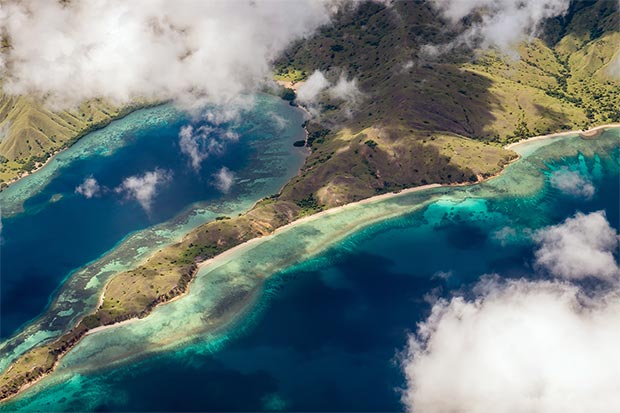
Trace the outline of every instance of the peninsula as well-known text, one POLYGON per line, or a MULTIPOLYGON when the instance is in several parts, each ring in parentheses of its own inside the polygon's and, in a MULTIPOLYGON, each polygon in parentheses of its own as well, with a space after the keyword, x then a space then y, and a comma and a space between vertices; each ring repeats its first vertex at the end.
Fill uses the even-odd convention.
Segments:
MULTIPOLYGON (((394 5, 401 19, 393 19, 393 10, 383 4, 367 3, 336 17, 334 23, 289 49, 276 63, 276 78, 292 88, 282 91, 284 97, 318 115, 306 123, 310 153, 298 175, 273 196, 261 200, 249 211, 237 217, 222 217, 196 228, 175 244, 158 251, 134 269, 116 274, 103 289, 100 305, 67 332, 22 354, 0 377, 0 401, 13 397, 53 371, 59 360, 88 333, 132 319, 146 317, 156 307, 184 294, 201 266, 226 251, 307 217, 376 197, 436 186, 474 184, 498 175, 518 155, 511 150, 525 139, 546 139, 579 132, 588 137, 599 128, 619 126, 620 82, 609 75, 608 68, 617 51, 612 47, 620 41, 616 14, 603 3, 575 8, 560 29, 551 27, 545 36, 519 45, 519 60, 515 62, 493 51, 482 51, 474 61, 463 50, 431 59, 421 52, 425 42, 445 43, 451 34, 442 31, 435 11, 428 4, 405 2, 394 5), (311 100, 302 99, 301 83, 317 73, 339 91, 323 89, 311 100), (593 16, 599 16, 596 32, 581 30, 593 16), (416 34, 421 32, 428 34, 424 39, 416 34), (592 125, 609 124, 588 130, 592 125)), ((63 144, 80 136, 89 126, 72 130, 63 144)), ((105 120, 114 117, 106 109, 105 120)), ((28 151, 15 153, 26 157, 28 151)))
POLYGON ((51 111, 41 99, 35 96, 12 96, 0 92, 0 132, 0 191, 19 179, 37 171, 59 152, 65 149, 90 132, 107 126, 111 121, 125 116, 135 110, 159 104, 158 102, 150 102, 138 100, 131 104, 120 107, 98 100, 87 102, 73 111, 51 111))

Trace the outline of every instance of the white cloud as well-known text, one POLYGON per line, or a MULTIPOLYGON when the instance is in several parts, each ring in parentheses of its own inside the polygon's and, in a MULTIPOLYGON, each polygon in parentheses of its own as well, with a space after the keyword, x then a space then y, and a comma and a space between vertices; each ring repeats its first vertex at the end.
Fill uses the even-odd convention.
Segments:
POLYGON ((201 134, 195 135, 193 126, 187 125, 182 127, 179 133, 179 143, 181 152, 189 157, 194 170, 198 171, 201 167, 201 162, 208 156, 200 147, 199 141, 204 141, 206 138, 206 134, 201 134))
POLYGON ((453 275, 453 271, 451 270, 447 271, 439 271, 435 272, 432 276, 432 278, 438 278, 443 280, 447 280, 451 278, 453 275))
POLYGON ((414 67, 414 61, 410 59, 406 61, 402 64, 402 69, 404 70, 408 70, 414 67))
POLYGON ((349 81, 343 73, 339 79, 337 83, 333 84, 328 90, 329 95, 333 98, 345 101, 353 105, 361 98, 362 94, 358 87, 357 83, 357 79, 354 78, 349 81))
POLYGON ((616 56, 611 60, 607 68, 607 73, 612 77, 618 79, 620 79, 620 53, 617 52, 616 56))
POLYGON ((116 193, 124 194, 127 199, 137 200, 145 211, 150 212, 153 200, 157 193, 159 187, 164 184, 169 182, 172 178, 172 172, 167 170, 157 168, 153 171, 149 171, 142 175, 131 176, 123 180, 122 184, 115 189, 116 193))
POLYGON ((357 85, 357 79, 354 78, 349 80, 344 73, 340 75, 337 82, 330 82, 320 70, 315 70, 315 72, 305 81, 300 85, 296 92, 298 102, 305 104, 311 104, 316 103, 320 94, 324 92, 331 98, 350 102, 352 104, 358 101, 362 94, 357 85))
POLYGON ((231 5, 228 1, 164 0, 104 0, 67 2, 26 0, 8 0, 3 2, 0 23, 11 43, 11 48, 3 48, 0 57, 4 90, 12 94, 37 93, 58 107, 74 105, 87 99, 101 97, 119 103, 142 97, 192 102, 198 99, 210 102, 224 103, 238 95, 257 90, 270 81, 271 63, 292 41, 308 35, 321 25, 326 23, 342 2, 336 1, 301 0, 292 2, 276 2, 268 0, 238 1, 231 5))
POLYGON ((508 245, 511 242, 517 239, 517 234, 516 229, 506 226, 498 230, 493 233, 493 238, 500 242, 501 245, 504 246, 508 245))
POLYGON ((591 199, 595 192, 595 188, 590 180, 583 176, 577 171, 571 171, 566 166, 553 172, 550 176, 550 182, 551 186, 566 194, 576 197, 591 199))
POLYGON ((578 213, 573 217, 566 219, 563 223, 538 230, 534 235, 534 240, 540 245, 535 252, 535 267, 548 271, 552 275, 569 279, 579 279, 587 277, 595 277, 612 281, 619 276, 619 270, 616 258, 614 256, 618 251, 618 235, 608 222, 604 210, 588 214, 578 213))
POLYGON ((277 129, 281 131, 285 129, 289 123, 289 120, 288 120, 282 116, 281 116, 274 112, 273 111, 270 115, 275 124, 277 128, 277 129))
POLYGON ((342 74, 337 83, 330 87, 328 91, 331 97, 338 99, 344 100, 348 100, 357 98, 361 92, 359 90, 357 86, 357 79, 353 79, 349 80, 342 74))
POLYGON ((234 182, 234 175, 227 167, 223 167, 214 175, 215 181, 214 185, 222 192, 225 193, 229 192, 234 182))
POLYGON ((75 193, 82 194, 85 198, 89 199, 100 194, 101 188, 97 181, 93 176, 88 176, 80 185, 75 188, 75 193))
POLYGON ((245 95, 237 96, 225 105, 209 106, 201 115, 203 119, 214 125, 221 125, 227 123, 234 123, 241 120, 241 112, 252 109, 254 105, 254 97, 245 95))
POLYGON ((222 154, 228 141, 236 141, 240 138, 238 134, 225 127, 218 127, 206 125, 195 128, 191 125, 187 125, 182 127, 179 133, 179 144, 181 152, 189 157, 193 169, 197 172, 200 170, 202 162, 210 156, 216 154, 222 154))
POLYGON ((465 44, 472 47, 491 48, 497 48, 508 54, 514 54, 514 46, 519 42, 532 37, 537 33, 541 25, 546 19, 563 15, 568 11, 570 0, 549 0, 545 1, 533 0, 431 0, 431 4, 440 12, 442 16, 454 25, 458 25, 467 16, 479 15, 480 19, 474 22, 457 37, 452 43, 437 46, 429 45, 424 50, 430 54, 445 53, 453 47, 465 44))
POLYGON ((363 94, 359 89, 357 79, 348 79, 342 72, 336 82, 330 82, 320 70, 316 70, 306 81, 301 84, 297 90, 297 101, 305 106, 308 111, 315 117, 320 114, 319 106, 317 105, 319 98, 322 94, 330 98, 344 102, 343 110, 346 115, 350 116, 352 111, 362 98, 363 94))
POLYGON ((4 120, 5 123, 0 126, 0 142, 2 142, 8 135, 10 131, 11 126, 11 122, 8 120, 4 120))
POLYGON ((620 297, 616 291, 594 300, 580 293, 577 287, 561 282, 531 282, 520 280, 504 282, 488 281, 478 288, 483 295, 474 301, 468 301, 461 297, 436 302, 428 319, 419 325, 417 333, 410 335, 406 350, 402 355, 402 365, 407 381, 407 388, 403 391, 402 400, 408 410, 419 413, 434 412, 516 412, 550 413, 557 412, 603 412, 620 411, 620 353, 617 348, 620 341, 620 297))
POLYGON ((320 70, 317 70, 305 80, 298 88, 296 93, 298 101, 303 104, 310 104, 315 102, 318 98, 319 94, 329 87, 330 83, 324 75, 320 70))

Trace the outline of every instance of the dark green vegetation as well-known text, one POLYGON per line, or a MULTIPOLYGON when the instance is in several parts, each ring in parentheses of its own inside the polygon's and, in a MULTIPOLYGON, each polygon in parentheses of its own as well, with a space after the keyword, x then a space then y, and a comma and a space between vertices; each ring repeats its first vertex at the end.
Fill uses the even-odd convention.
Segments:
MULTIPOLYGON (((56 361, 90 329, 135 317, 144 317, 156 306, 186 291, 199 263, 243 242, 265 234, 302 216, 378 194, 431 183, 449 184, 475 182, 498 173, 516 155, 500 145, 533 135, 587 127, 592 124, 619 121, 620 83, 608 76, 610 62, 617 57, 619 40, 617 2, 602 1, 597 3, 577 2, 566 17, 549 22, 543 37, 519 46, 520 59, 508 60, 493 52, 474 53, 470 50, 459 49, 440 57, 430 58, 421 51, 424 44, 446 44, 459 33, 445 29, 446 25, 425 2, 402 2, 389 9, 374 3, 362 4, 355 11, 342 12, 331 26, 293 47, 278 63, 276 79, 289 82, 299 82, 318 68, 335 80, 343 71, 350 78, 356 78, 363 97, 354 107, 325 95, 320 99, 321 116, 307 125, 308 143, 312 151, 299 175, 285 186, 280 194, 264 199, 246 214, 232 218, 224 217, 194 230, 180 242, 159 251, 135 269, 117 275, 106 285, 102 304, 73 329, 54 341, 32 350, 21 357, 1 376, 0 399, 8 397, 53 368, 56 361)), ((281 96, 293 102, 295 96, 287 89, 281 96)))
POLYGON ((541 38, 517 46, 518 58, 504 57, 493 51, 473 51, 461 48, 439 56, 430 57, 423 46, 446 44, 458 35, 457 30, 449 31, 426 2, 397 2, 391 9, 374 3, 362 4, 355 12, 341 12, 333 26, 327 27, 314 37, 297 44, 278 62, 278 73, 294 75, 288 80, 299 81, 301 74, 321 70, 334 82, 343 72, 348 79, 356 78, 363 97, 354 111, 347 110, 348 103, 323 96, 319 104, 323 111, 320 121, 308 124, 308 144, 313 150, 300 176, 284 189, 283 195, 298 201, 313 193, 323 206, 339 205, 378 193, 429 183, 449 183, 471 181, 497 173, 512 156, 499 147, 523 138, 565 130, 584 129, 591 125, 618 121, 620 117, 620 80, 610 77, 611 60, 618 57, 620 41, 618 3, 610 1, 592 2, 576 2, 566 17, 550 20, 541 38))
MULTIPOLYGON (((356 133, 369 127, 402 127, 415 133, 421 131, 444 131, 485 141, 510 142, 528 131, 533 135, 618 120, 620 116, 620 82, 611 78, 607 72, 612 58, 617 55, 620 42, 618 4, 612 1, 588 2, 575 2, 567 16, 549 22, 543 37, 518 47, 519 59, 504 58, 493 52, 472 53, 469 49, 457 49, 438 57, 430 57, 423 52, 423 46, 444 44, 454 39, 459 32, 447 30, 448 24, 440 20, 427 2, 397 2, 391 9, 371 3, 360 6, 355 13, 342 13, 336 20, 336 24, 325 29, 319 34, 294 46, 279 62, 279 72, 310 73, 317 69, 336 75, 342 70, 350 78, 358 78, 360 89, 367 95, 360 109, 348 120, 339 110, 332 110, 322 119, 337 125, 344 124, 356 133)), ((323 106, 336 107, 343 106, 341 102, 325 101, 323 106)))

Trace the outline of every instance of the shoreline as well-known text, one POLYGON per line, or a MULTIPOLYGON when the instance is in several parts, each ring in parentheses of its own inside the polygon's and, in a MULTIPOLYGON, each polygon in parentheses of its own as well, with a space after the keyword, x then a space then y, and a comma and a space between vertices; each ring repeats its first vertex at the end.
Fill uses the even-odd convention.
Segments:
MULTIPOLYGON (((250 239, 225 251, 214 257, 208 259, 197 264, 196 274, 209 265, 217 265, 224 264, 228 257, 251 247, 266 238, 274 236, 281 232, 299 225, 316 220, 324 216, 336 213, 347 208, 374 202, 424 190, 441 187, 469 185, 467 184, 452 184, 448 185, 434 184, 429 184, 421 186, 405 189, 399 192, 393 192, 382 194, 318 212, 314 214, 302 217, 289 223, 277 228, 272 232, 266 235, 250 239), (220 263, 219 261, 225 261, 220 263)), ((139 316, 115 323, 97 327, 87 331, 85 336, 101 331, 140 320, 139 316)), ((189 293, 189 286, 185 292, 174 297, 170 300, 159 304, 153 308, 168 304, 180 298, 189 293)), ((102 292, 98 306, 102 304, 105 295, 102 292)), ((491 179, 497 175, 485 179, 491 179)))
MULTIPOLYGON (((475 185, 489 180, 501 175, 509 164, 520 158, 516 158, 508 164, 498 173, 473 183, 468 182, 452 184, 430 184, 404 189, 397 192, 391 192, 374 196, 318 212, 314 214, 305 216, 277 228, 272 232, 266 235, 254 238, 233 247, 216 256, 199 263, 195 270, 194 275, 188 284, 186 290, 167 301, 159 303, 152 308, 151 312, 156 308, 170 303, 185 296, 189 293, 191 286, 191 282, 198 274, 201 270, 210 265, 221 265, 226 263, 226 260, 236 253, 241 252, 264 240, 296 226, 319 219, 324 216, 334 214, 343 210, 357 206, 381 201, 387 199, 399 197, 399 196, 422 191, 428 189, 475 185)), ((54 372, 63 357, 60 357, 54 364, 50 371, 25 385, 16 393, 0 400, 0 405, 16 397, 26 390, 47 377, 54 372)), ((110 324, 96 327, 85 332, 83 337, 102 331, 129 324, 139 321, 141 317, 134 317, 125 320, 110 324)), ((80 339, 71 347, 64 352, 63 356, 77 345, 82 340, 80 339)), ((103 292, 100 299, 105 297, 103 292)))
MULTIPOLYGON (((227 250, 216 256, 199 263, 196 268, 194 277, 198 276, 198 272, 210 265, 220 265, 225 263, 230 256, 250 248, 255 244, 264 241, 265 238, 272 237, 283 231, 304 223, 313 221, 327 215, 333 214, 345 209, 360 205, 376 202, 387 199, 432 188, 469 185, 474 185, 469 183, 462 184, 451 184, 447 185, 435 184, 431 184, 405 189, 398 192, 393 192, 382 194, 318 212, 314 214, 302 217, 296 220, 277 228, 269 234, 251 239, 227 250)), ((84 337, 92 334, 139 321, 141 317, 134 317, 129 319, 106 325, 96 327, 85 332, 84 337)), ((62 358, 61 356, 54 364, 51 370, 29 383, 25 385, 16 393, 0 401, 0 404, 12 399, 48 376, 53 372, 62 358)), ((183 293, 178 295, 167 301, 157 304, 151 311, 160 306, 163 306, 183 297, 189 293, 191 286, 191 280, 187 288, 183 293)), ((81 339, 74 346, 66 350, 65 354, 77 345, 81 339)), ((484 179, 487 180, 497 176, 497 175, 484 179)), ((101 298, 105 295, 102 293, 101 298)))
MULTIPOLYGON (((96 327, 96 328, 85 333, 86 335, 115 326, 133 321, 139 320, 139 318, 132 318, 117 323, 96 327)), ((19 179, 24 178, 28 175, 32 174, 42 168, 51 161, 54 156, 70 147, 55 151, 44 163, 35 170, 19 178, 19 179)), ((158 106, 169 102, 161 102, 159 103, 146 105, 144 106, 138 107, 123 116, 114 118, 112 121, 118 120, 127 115, 138 110, 158 106)), ((103 304, 105 293, 105 289, 109 281, 103 286, 103 288, 95 308, 99 308, 103 304)), ((124 237, 109 250, 104 253, 103 255, 107 254, 114 250, 119 244, 125 241, 126 237, 124 237)), ((255 201, 244 213, 249 211, 266 198, 262 198, 255 201)), ((184 291, 184 293, 174 297, 170 300, 156 305, 156 307, 173 301, 178 298, 186 294, 184 291)), ((212 260, 229 251, 228 249, 221 254, 206 261, 197 264, 199 270, 204 263, 212 260)), ((300 105, 295 105, 295 107, 304 113, 310 115, 306 108, 300 105)), ((308 137, 307 127, 302 126, 304 138, 306 141, 308 137)), ((306 159, 310 151, 309 147, 299 148, 307 150, 304 156, 306 159)), ((300 175, 302 171, 303 165, 297 169, 296 177, 300 175)), ((186 211, 183 211, 179 214, 181 215, 192 209, 193 204, 188 207, 186 211)), ((143 259, 148 260, 157 251, 154 251, 143 259)), ((186 235, 184 233, 176 238, 176 242, 180 240, 186 235)), ((288 182, 286 182, 279 189, 278 193, 284 189, 288 182)), ((105 128, 110 122, 108 124, 104 125, 97 129, 105 128)), ((135 233, 132 232, 126 236, 129 237, 135 233)), ((232 248, 240 247, 242 244, 232 248)), ((3 190, 9 187, 7 185, 3 190)), ((76 327, 79 323, 79 320, 76 324, 76 327)), ((272 96, 278 97, 276 94, 272 96)), ((78 139, 73 143, 77 143, 78 139)), ((245 242, 247 242, 254 240, 253 239, 245 242)), ((97 260, 102 257, 98 257, 97 260)))
POLYGON ((504 146, 504 149, 509 150, 513 150, 520 146, 531 142, 552 139, 571 135, 578 134, 584 139, 594 138, 605 130, 609 128, 620 128, 620 123, 612 123, 598 126, 585 130, 576 130, 568 131, 536 136, 524 139, 518 141, 504 146))
MULTIPOLYGON (((194 274, 184 291, 167 301, 159 303, 153 307, 149 313, 159 306, 168 304, 184 296, 189 293, 192 281, 202 269, 210 265, 224 264, 228 258, 237 253, 247 249, 269 237, 272 237, 295 226, 310 222, 325 216, 337 213, 348 208, 373 203, 407 194, 440 187, 448 188, 458 186, 467 186, 479 184, 500 176, 510 164, 519 160, 520 156, 503 166, 499 172, 493 175, 474 182, 468 182, 448 184, 430 184, 404 189, 397 192, 391 192, 370 197, 305 216, 277 228, 269 234, 250 239, 225 251, 218 255, 197 264, 194 274)), ((584 131, 569 131, 537 136, 522 140, 505 146, 504 148, 509 150, 529 142, 567 136, 577 134, 585 134, 587 138, 594 138, 599 132, 609 128, 619 128, 620 124, 606 124, 584 131)), ((62 357, 60 357, 49 371, 31 382, 27 383, 15 393, 3 399, 0 403, 7 401, 15 397, 52 373, 62 357)), ((87 330, 84 334, 85 336, 126 324, 138 321, 141 317, 134 317, 129 319, 87 330)), ((75 344, 66 350, 65 354, 81 341, 79 339, 75 344)), ((100 299, 104 297, 103 291, 100 299)))
MULTIPOLYGON (((20 173, 17 177, 14 178, 9 181, 5 182, 5 185, 0 191, 2 191, 8 188, 20 180, 28 176, 37 172, 44 167, 53 159, 60 153, 64 151, 74 144, 62 149, 58 149, 52 152, 48 158, 41 164, 35 167, 33 170, 20 173)), ((78 139, 77 138, 76 143, 78 139)))
MULTIPOLYGON (((89 335, 115 327, 139 321, 139 320, 143 318, 138 317, 134 317, 125 320, 110 324, 99 326, 88 330, 84 333, 84 337, 89 335)), ((187 288, 182 293, 175 296, 170 299, 170 300, 156 304, 151 310, 151 312, 160 306, 171 303, 184 296, 188 294, 190 290, 190 285, 189 282, 187 288)), ((196 267, 196 273, 192 279, 196 276, 198 271, 200 267, 196 267)), ((104 294, 102 294, 101 299, 103 302, 104 294)))
MULTIPOLYGON (((218 261, 224 261, 232 255, 251 247, 254 244, 265 239, 265 238, 274 236, 281 232, 296 226, 319 219, 324 216, 334 214, 346 209, 361 205, 377 202, 388 199, 433 188, 443 188, 474 185, 482 183, 500 176, 506 169, 511 164, 519 160, 521 156, 515 158, 502 167, 499 172, 495 174, 472 183, 468 182, 447 184, 430 184, 404 189, 397 192, 390 192, 366 198, 339 206, 331 208, 309 215, 297 219, 277 228, 271 233, 248 240, 225 251, 218 255, 197 264, 195 272, 196 275, 204 268, 210 265, 218 265, 218 261)), ((608 128, 613 128, 620 127, 620 123, 616 124, 608 124, 595 127, 586 131, 569 131, 531 137, 505 146, 504 149, 510 149, 530 142, 568 136, 578 133, 598 132, 608 128)), ((139 316, 111 324, 100 326, 86 332, 85 335, 89 335, 101 331, 140 320, 139 316)), ((159 304, 154 307, 170 303, 182 297, 188 293, 190 288, 188 284, 186 291, 174 297, 170 300, 159 304)), ((102 304, 104 297, 105 288, 101 295, 98 306, 102 304)), ((261 201, 261 200, 257 200, 254 206, 261 201)))
MULTIPOLYGON (((475 183, 445 184, 429 184, 421 186, 404 189, 398 192, 391 192, 374 196, 318 212, 314 214, 305 216, 277 228, 271 233, 251 239, 235 246, 215 256, 197 264, 196 275, 203 269, 211 265, 219 265, 224 264, 229 257, 237 253, 245 250, 262 241, 266 238, 275 236, 279 233, 299 225, 319 219, 324 216, 334 214, 343 210, 357 206, 380 201, 433 188, 473 185, 494 178, 502 172, 475 183)), ((101 331, 140 320, 139 316, 103 326, 96 327, 86 332, 85 336, 101 331)), ((171 300, 157 304, 154 308, 170 303, 186 295, 189 291, 189 286, 185 292, 174 297, 171 300)), ((104 297, 103 293, 100 298, 100 304, 104 297)))
POLYGON ((65 147, 61 147, 54 150, 46 160, 32 170, 23 172, 9 181, 4 182, 5 185, 0 189, 1 192, 7 189, 12 185, 25 178, 41 170, 55 158, 59 154, 70 148, 85 136, 91 133, 106 127, 111 123, 127 116, 134 112, 139 110, 158 106, 167 102, 157 102, 155 103, 135 104, 131 104, 119 111, 118 115, 105 120, 97 124, 92 125, 86 128, 68 140, 69 144, 65 147))
MULTIPOLYGON (((272 232, 266 235, 253 238, 229 249, 214 257, 208 259, 197 264, 194 277, 192 279, 196 277, 201 270, 211 265, 219 266, 226 263, 228 258, 235 254, 250 248, 255 244, 265 240, 267 238, 275 236, 279 233, 287 230, 299 225, 319 219, 324 216, 334 214, 348 208, 365 204, 377 202, 407 194, 435 188, 456 186, 473 185, 494 178, 500 174, 497 174, 475 183, 451 184, 431 184, 405 189, 398 192, 391 192, 374 196, 350 203, 318 212, 314 214, 305 216, 277 228, 272 232)), ((129 319, 106 325, 96 327, 87 331, 83 336, 87 336, 105 330, 139 321, 141 317, 134 317, 129 319)), ((160 303, 155 306, 152 311, 156 308, 173 302, 188 294, 190 291, 191 281, 187 289, 182 293, 165 302, 160 303)), ((103 302, 104 296, 103 292, 100 297, 99 306, 103 302)))

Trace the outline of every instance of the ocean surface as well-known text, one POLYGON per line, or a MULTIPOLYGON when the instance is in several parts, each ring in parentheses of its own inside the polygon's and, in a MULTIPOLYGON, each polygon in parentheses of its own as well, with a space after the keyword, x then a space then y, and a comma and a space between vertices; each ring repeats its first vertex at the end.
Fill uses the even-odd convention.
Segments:
POLYGON ((398 359, 410 332, 429 315, 431 297, 448 297, 456 290, 467 292, 485 273, 506 277, 547 278, 533 268, 533 230, 559 223, 578 212, 605 211, 607 219, 617 231, 620 227, 620 129, 611 129, 595 140, 584 140, 576 136, 527 144, 518 149, 523 158, 509 166, 499 178, 468 187, 434 188, 362 205, 355 205, 287 229, 238 250, 199 273, 188 296, 157 309, 147 318, 88 336, 62 360, 56 372, 15 399, 0 406, 1 411, 279 411, 402 411, 399 389, 405 385, 398 359), (552 175, 569 171, 577 173, 596 189, 591 198, 552 185, 552 175), (217 323, 227 314, 227 322, 217 323))
MULTIPOLYGON (((140 231, 175 218, 182 227, 176 236, 199 224, 213 219, 218 215, 236 214, 247 209, 260 198, 276 193, 285 182, 296 174, 304 159, 303 151, 291 144, 304 136, 302 112, 276 97, 258 95, 253 109, 240 109, 238 118, 219 124, 207 121, 204 116, 192 116, 168 105, 139 110, 81 139, 76 145, 61 153, 42 170, 24 179, 0 194, 2 221, 0 272, 2 276, 0 294, 2 321, 0 325, 0 337, 6 338, 27 322, 43 312, 64 279, 83 266, 107 253, 131 235, 144 236, 140 231), (200 169, 194 169, 189 157, 181 151, 179 133, 182 126, 207 127, 209 138, 219 146, 200 165, 200 169), (140 177, 157 170, 169 178, 155 187, 156 192, 147 208, 120 188, 124 180, 133 176, 140 177), (217 189, 215 176, 224 166, 232 173, 234 181, 228 192, 217 189), (96 180, 101 190, 89 199, 75 191, 89 176, 96 180)), ((218 108, 205 108, 204 113, 218 113, 218 108)))

